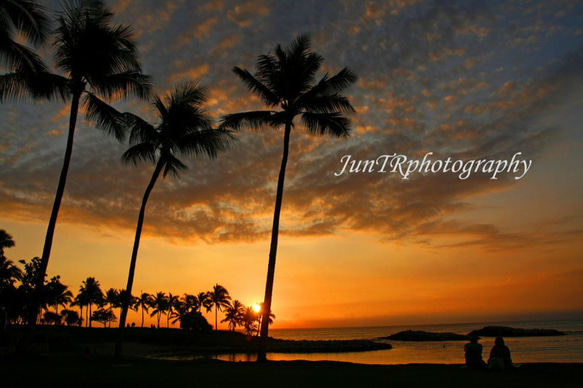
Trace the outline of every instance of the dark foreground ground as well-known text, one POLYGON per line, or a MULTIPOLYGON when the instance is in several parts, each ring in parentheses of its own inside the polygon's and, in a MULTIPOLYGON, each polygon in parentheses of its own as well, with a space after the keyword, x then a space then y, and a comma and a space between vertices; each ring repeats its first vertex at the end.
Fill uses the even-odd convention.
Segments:
POLYGON ((171 361, 131 358, 116 360, 108 356, 98 355, 83 355, 52 354, 48 355, 14 355, 0 358, 0 387, 202 387, 416 387, 509 387, 582 387, 583 364, 525 364, 519 369, 511 372, 479 371, 465 369, 458 365, 401 365, 393 366, 367 365, 333 362, 281 361, 262 364, 241 362, 235 363, 212 360, 182 361, 171 361))
MULTIPOLYGON (((521 368, 510 372, 479 370, 469 370, 458 365, 368 365, 334 362, 283 361, 260 364, 241 362, 237 363, 205 359, 190 361, 174 361, 148 358, 148 356, 167 353, 174 354, 185 352, 202 356, 228 352, 255 352, 257 338, 249 338, 239 333, 223 332, 195 333, 169 329, 127 329, 123 358, 115 360, 112 356, 117 332, 113 329, 41 327, 30 330, 25 327, 12 327, 0 342, 0 388, 23 387, 209 387, 217 388, 230 387, 299 387, 391 387, 504 388, 523 387, 527 388, 583 387, 583 364, 546 363, 542 364, 523 364, 521 368)), ((272 340, 268 346, 279 351, 308 352, 312 351, 337 352, 369 349, 368 344, 350 341, 323 341, 317 342, 272 340)))

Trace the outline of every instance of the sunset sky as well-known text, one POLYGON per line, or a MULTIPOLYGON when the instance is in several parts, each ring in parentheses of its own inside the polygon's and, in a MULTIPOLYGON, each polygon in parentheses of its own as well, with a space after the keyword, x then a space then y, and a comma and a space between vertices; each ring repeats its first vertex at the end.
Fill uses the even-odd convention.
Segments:
MULTIPOLYGON (((257 55, 270 53, 277 44, 288 45, 298 34, 311 34, 314 50, 325 58, 323 72, 335 73, 346 65, 360 77, 347 93, 356 110, 350 139, 317 138, 306 134, 299 122, 293 133, 284 194, 273 303, 274 328, 387 325, 583 317, 583 4, 579 1, 300 1, 190 1, 119 0, 107 2, 116 14, 115 21, 133 26, 145 73, 152 75, 156 93, 165 94, 181 81, 193 80, 209 87, 208 110, 217 121, 224 114, 264 108, 230 70, 236 65, 254 72, 257 55), (397 153, 418 160, 431 151, 434 160, 510 160, 516 153, 533 164, 521 180, 513 173, 500 173, 495 181, 488 173, 475 172, 465 181, 450 173, 414 173, 406 180, 396 173, 345 173, 337 177, 345 154, 359 161, 397 153)), ((175 294, 205 292, 218 282, 246 306, 263 300, 276 183, 282 148, 282 131, 267 129, 261 132, 241 132, 238 146, 214 160, 190 160, 181 180, 170 178, 158 181, 148 204, 133 293, 163 291, 175 294)), ((119 158, 128 145, 117 143, 85 120, 78 125, 71 167, 48 268, 48 276, 59 275, 75 294, 85 277, 95 276, 104 288, 125 288, 139 205, 154 166, 124 166, 119 158)), ((0 106, 0 227, 12 235, 17 245, 5 252, 12 261, 40 256, 65 147, 69 104, 44 102, 39 104, 5 103, 0 106)), ((153 108, 145 102, 134 100, 114 105, 154 121, 153 108)), ((59 10, 58 0, 41 1, 49 10, 59 10)), ((42 50, 49 62, 51 50, 42 50)))

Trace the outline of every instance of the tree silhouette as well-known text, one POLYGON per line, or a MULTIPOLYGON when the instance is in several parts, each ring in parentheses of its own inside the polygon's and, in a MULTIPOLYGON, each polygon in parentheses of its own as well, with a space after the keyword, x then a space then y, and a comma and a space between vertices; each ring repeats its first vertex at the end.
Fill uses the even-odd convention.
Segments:
POLYGON ((245 314, 245 306, 241 302, 237 300, 233 300, 233 302, 228 305, 225 310, 225 318, 220 322, 227 322, 232 331, 236 331, 235 330, 237 326, 242 325, 245 314))
POLYGON ((9 234, 3 229, 1 229, 0 232, 0 256, 4 258, 4 249, 6 248, 10 248, 15 246, 15 243, 12 236, 9 234))
POLYGON ((169 328, 169 321, 170 317, 174 315, 175 309, 177 308, 180 301, 178 296, 171 293, 169 293, 168 298, 167 322, 167 328, 169 328))
POLYGON ((205 308, 207 312, 211 311, 212 308, 210 299, 209 294, 208 292, 201 292, 195 296, 198 301, 198 303, 197 310, 201 312, 202 312, 203 307, 205 308))
POLYGON ((80 324, 80 318, 79 314, 75 311, 66 309, 63 309, 60 314, 64 321, 67 326, 71 326, 73 325, 80 324))
POLYGON ((58 316, 59 312, 58 309, 60 305, 64 307, 68 304, 72 302, 73 298, 72 291, 68 290, 68 286, 65 285, 60 282, 60 276, 55 276, 46 284, 45 289, 45 301, 47 305, 51 306, 55 306, 55 312, 58 316))
POLYGON ((215 310, 215 331, 218 330, 218 312, 229 307, 231 298, 227 290, 223 286, 216 284, 213 288, 213 290, 208 292, 208 297, 210 301, 208 309, 212 309, 213 306, 215 310))
MULTIPOLYGON (((155 127, 137 116, 130 113, 123 113, 124 126, 130 129, 130 141, 132 145, 122 156, 123 162, 136 164, 140 162, 150 162, 156 165, 142 200, 138 218, 126 290, 131 293, 140 241, 145 214, 146 205, 151 192, 160 174, 180 177, 180 171, 186 170, 187 166, 180 161, 177 156, 205 156, 213 158, 228 145, 232 138, 229 130, 214 130, 211 126, 211 119, 203 109, 202 105, 206 99, 205 89, 193 83, 185 83, 176 88, 164 101, 159 97, 155 97, 153 102, 160 120, 159 124, 155 127)), ((125 324, 130 301, 124 300, 120 321, 120 339, 125 324)), ((116 347, 116 356, 121 355, 121 338, 116 347)))
POLYGON ((38 75, 47 72, 47 68, 40 57, 28 47, 15 40, 15 35, 21 36, 34 47, 39 48, 47 41, 50 30, 48 18, 44 7, 35 1, 25 0, 2 0, 0 4, 0 64, 6 66, 10 73, 0 76, 0 102, 6 97, 24 98, 26 93, 36 97, 40 97, 42 85, 38 83, 38 75))
POLYGON ((252 92, 260 97, 271 110, 250 111, 223 116, 221 127, 231 129, 270 127, 284 127, 283 153, 278 180, 268 267, 261 332, 261 344, 258 361, 265 361, 269 315, 271 311, 273 284, 274 280, 280 217, 286 168, 288 157, 291 131, 294 127, 294 118, 300 114, 303 124, 309 133, 319 135, 329 135, 337 137, 348 137, 350 130, 350 121, 345 115, 355 111, 348 99, 340 94, 349 86, 356 81, 356 77, 349 69, 344 68, 331 78, 327 73, 316 84, 314 79, 323 61, 323 57, 311 51, 309 37, 302 35, 294 40, 288 48, 284 49, 278 44, 273 55, 262 55, 258 57, 255 75, 236 66, 233 70, 252 92))
MULTIPOLYGON (((164 292, 158 292, 153 296, 151 306, 154 309, 150 315, 151 317, 156 316, 157 322, 157 328, 160 329, 160 323, 161 315, 166 313, 168 309, 168 298, 164 292)), ((120 325, 120 329, 122 328, 120 325)))
POLYGON ((93 277, 89 277, 83 281, 78 294, 80 300, 84 300, 88 307, 86 313, 88 326, 91 327, 92 313, 92 305, 95 304, 98 306, 102 306, 104 299, 104 295, 101 289, 98 281, 93 277))
POLYGON ((80 105, 84 106, 88 119, 95 122, 99 128, 121 140, 124 136, 123 129, 114 118, 112 108, 97 96, 101 96, 110 101, 131 96, 147 97, 150 89, 149 78, 141 74, 141 68, 137 58, 137 53, 130 28, 122 25, 110 25, 113 14, 102 1, 90 0, 68 0, 57 20, 58 26, 55 33, 54 52, 56 67, 64 72, 66 76, 54 75, 48 79, 54 89, 58 89, 63 97, 71 100, 70 117, 65 154, 48 226, 41 259, 41 266, 36 285, 37 289, 36 304, 32 310, 30 322, 35 322, 40 300, 40 293, 48 265, 59 210, 64 191, 73 148, 73 143, 78 113, 80 105))
POLYGON ((152 304, 153 300, 152 296, 148 293, 143 293, 137 298, 136 303, 139 308, 141 308, 141 326, 143 329, 144 319, 144 312, 146 312, 147 313, 152 304))
POLYGON ((8 319, 8 312, 15 302, 17 290, 14 283, 22 279, 23 274, 19 268, 15 266, 13 262, 5 257, 4 250, 6 248, 14 247, 15 243, 11 235, 4 230, 0 230, 0 331, 5 332, 8 319))

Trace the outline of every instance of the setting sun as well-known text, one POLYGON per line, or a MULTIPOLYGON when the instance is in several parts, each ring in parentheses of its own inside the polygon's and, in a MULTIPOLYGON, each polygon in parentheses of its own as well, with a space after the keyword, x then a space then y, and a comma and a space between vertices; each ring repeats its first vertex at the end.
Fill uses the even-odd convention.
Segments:
POLYGON ((261 310, 261 306, 257 303, 253 305, 252 308, 255 313, 259 313, 261 310))

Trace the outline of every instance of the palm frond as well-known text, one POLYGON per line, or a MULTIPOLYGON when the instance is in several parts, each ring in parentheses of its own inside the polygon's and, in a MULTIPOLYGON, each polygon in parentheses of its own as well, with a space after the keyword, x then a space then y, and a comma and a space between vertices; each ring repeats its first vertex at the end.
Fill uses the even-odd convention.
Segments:
POLYGON ((169 152, 161 155, 161 159, 164 163, 164 167, 163 176, 165 177, 169 175, 179 179, 181 171, 185 171, 189 168, 180 161, 180 160, 170 153, 169 152))
POLYGON ((160 142, 160 138, 159 134, 153 126, 138 116, 128 112, 124 112, 121 119, 124 125, 130 133, 129 139, 129 143, 135 145, 141 143, 148 143, 158 145, 160 142))
POLYGON ((247 111, 249 112, 244 112, 226 115, 221 118, 219 128, 222 129, 230 129, 238 131, 244 128, 255 129, 259 129, 268 126, 278 126, 284 123, 274 121, 273 118, 276 112, 270 111, 247 111))
POLYGON ((319 96, 313 96, 305 93, 296 103, 299 108, 302 108, 309 112, 320 113, 330 113, 334 112, 343 113, 354 113, 355 109, 346 97, 338 94, 319 96))
POLYGON ((235 144, 236 139, 232 131, 223 129, 206 129, 189 133, 181 137, 180 142, 177 141, 176 148, 180 153, 191 156, 205 156, 211 159, 216 158, 219 152, 223 151, 235 144))
POLYGON ((131 147, 124 152, 121 158, 124 163, 137 165, 140 162, 147 162, 156 163, 157 153, 157 148, 155 144, 144 143, 140 143, 131 147))
POLYGON ((16 101, 31 101, 44 98, 51 100, 59 100, 66 101, 69 97, 68 79, 49 73, 30 73, 22 72, 20 73, 11 73, 0 75, 0 103, 5 100, 16 101))
POLYGON ((112 74, 99 78, 95 78, 91 80, 91 86, 99 93, 112 100, 124 99, 133 96, 143 99, 147 99, 151 93, 151 77, 136 71, 129 71, 127 72, 112 74))
POLYGON ((118 141, 122 141, 125 137, 126 131, 126 127, 123 122, 121 113, 111 106, 100 99, 92 93, 86 92, 84 102, 86 110, 86 115, 88 119, 96 122, 97 128, 101 129, 108 134, 114 136, 118 141))
POLYGON ((27 47, 11 40, 6 37, 2 37, 3 42, 0 45, 0 65, 4 66, 14 72, 26 72, 31 73, 42 72, 46 72, 47 68, 43 61, 37 54, 27 47))
POLYGON ((5 26, 10 26, 22 33, 26 40, 30 41, 33 45, 38 46, 42 45, 47 40, 50 31, 49 20, 47 16, 45 7, 40 4, 36 1, 23 0, 17 1, 7 1, 5 0, 0 3, 0 11, 2 22, 5 26))
POLYGON ((320 135, 330 135, 341 138, 345 138, 349 136, 351 131, 350 124, 350 120, 346 117, 339 113, 316 113, 306 112, 302 114, 302 121, 309 133, 320 135))
POLYGON ((266 85, 261 81, 269 81, 263 77, 261 77, 261 73, 257 73, 260 79, 258 79, 252 75, 246 70, 238 67, 234 67, 233 71, 247 86, 252 92, 260 97, 265 104, 271 107, 276 106, 280 103, 280 100, 276 94, 266 85))

